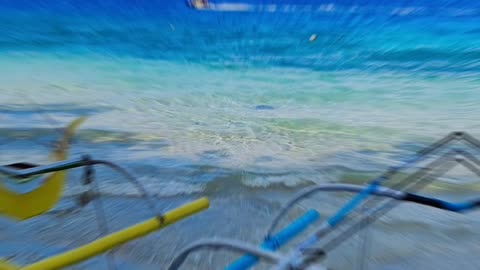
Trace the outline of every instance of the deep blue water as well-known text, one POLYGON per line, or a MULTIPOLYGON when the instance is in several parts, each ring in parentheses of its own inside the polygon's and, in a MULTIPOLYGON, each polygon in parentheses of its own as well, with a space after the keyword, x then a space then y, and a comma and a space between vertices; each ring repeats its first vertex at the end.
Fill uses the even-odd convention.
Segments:
POLYGON ((398 72, 424 72, 435 75, 444 72, 473 74, 479 71, 480 46, 480 29, 478 23, 480 5, 474 2, 460 1, 384 1, 237 1, 231 3, 246 3, 255 9, 250 12, 199 11, 190 9, 182 1, 3 1, 0 13, 0 49, 10 51, 91 51, 118 56, 130 56, 147 59, 162 59, 202 63, 219 68, 242 68, 254 66, 275 66, 310 69, 316 71, 360 70, 371 72, 391 71, 398 72), (275 9, 266 11, 259 8, 275 4, 275 9), (308 39, 313 34, 317 35, 316 41, 309 44, 308 39))

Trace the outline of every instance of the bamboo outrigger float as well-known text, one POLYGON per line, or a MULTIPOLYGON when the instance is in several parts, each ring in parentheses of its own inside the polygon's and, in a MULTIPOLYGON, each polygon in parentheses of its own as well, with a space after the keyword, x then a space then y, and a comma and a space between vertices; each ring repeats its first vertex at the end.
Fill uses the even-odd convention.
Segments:
MULTIPOLYGON (((84 122, 86 118, 82 117, 75 120, 66 128, 64 134, 51 155, 55 162, 48 165, 39 165, 27 163, 18 163, 0 166, 0 176, 4 176, 4 181, 9 181, 20 185, 31 180, 35 176, 50 173, 44 180, 41 186, 32 191, 25 193, 18 193, 7 188, 4 184, 0 182, 0 215, 19 222, 47 213, 54 208, 62 197, 67 175, 67 170, 79 167, 90 167, 94 165, 105 165, 117 170, 125 175, 145 196, 150 208, 155 209, 154 203, 140 184, 126 172, 114 164, 107 161, 93 160, 88 157, 84 157, 77 159, 68 159, 68 149, 72 138, 80 124, 84 122)), ((185 204, 164 214, 158 213, 152 218, 122 230, 112 233, 87 244, 74 249, 42 260, 28 265, 20 266, 5 260, 0 260, 0 270, 12 270, 16 269, 31 270, 40 270, 61 269, 84 261, 107 252, 125 243, 162 229, 181 220, 208 208, 210 201, 206 198, 201 198, 195 201, 185 204)), ((87 196, 86 200, 93 199, 87 196)))

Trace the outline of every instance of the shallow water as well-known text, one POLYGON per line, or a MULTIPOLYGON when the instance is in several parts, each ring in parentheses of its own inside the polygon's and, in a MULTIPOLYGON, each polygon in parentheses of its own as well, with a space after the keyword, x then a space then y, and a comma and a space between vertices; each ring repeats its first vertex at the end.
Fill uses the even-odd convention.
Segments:
MULTIPOLYGON (((45 154, 58 136, 58 128, 80 115, 89 115, 73 144, 72 155, 90 154, 95 157, 114 161, 134 173, 150 191, 160 197, 159 207, 171 207, 206 194, 213 200, 209 210, 159 233, 129 244, 117 251, 116 262, 127 269, 162 269, 189 241, 212 236, 227 236, 259 243, 272 217, 283 203, 301 188, 320 183, 339 182, 364 184, 390 166, 398 164, 415 151, 452 131, 464 130, 479 138, 480 66, 480 4, 469 1, 380 1, 245 1, 240 11, 194 11, 186 8, 183 1, 68 1, 2 1, 0 16, 0 162, 7 163, 23 160, 46 162, 45 154), (313 43, 308 40, 313 33, 318 37, 313 43)), ((409 205, 400 207, 371 227, 366 261, 370 269, 477 268, 480 239, 474 229, 480 220, 477 213, 453 214, 409 205)), ((62 217, 43 217, 21 224, 2 222, 0 256, 17 254, 16 261, 26 263, 93 239, 97 234, 92 206, 79 213, 62 217)), ((457 169, 426 190, 430 194, 446 196, 459 201, 474 196, 477 183, 459 184, 453 180, 474 181, 476 177, 463 169, 457 169)), ((105 203, 111 226, 117 229, 151 216, 137 200, 108 198, 105 203)), ((361 238, 354 238, 330 253, 326 264, 333 269, 356 269, 361 248, 361 238)), ((326 218, 350 197, 330 194, 307 201, 291 213, 290 220, 309 207, 315 207, 326 218)), ((236 258, 230 254, 206 252, 192 257, 185 269, 217 269, 236 258)), ((124 179, 104 168, 97 171, 104 192, 128 195, 137 193, 124 179)), ((73 171, 67 191, 70 195, 78 192, 80 171, 73 171)), ((82 265, 78 269, 105 266, 102 258, 82 265)), ((72 203, 67 198, 60 207, 66 207, 72 203)))

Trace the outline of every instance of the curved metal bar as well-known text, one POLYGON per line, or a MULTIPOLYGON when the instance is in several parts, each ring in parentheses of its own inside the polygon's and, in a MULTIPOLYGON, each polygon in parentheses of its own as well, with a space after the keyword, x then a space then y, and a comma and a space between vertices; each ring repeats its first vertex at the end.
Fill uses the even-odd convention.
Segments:
MULTIPOLYGON (((335 227, 327 223, 322 226, 317 230, 295 249, 289 256, 290 258, 285 259, 282 263, 277 265, 275 270, 288 270, 292 261, 303 263, 308 263, 321 255, 322 256, 328 251, 349 237, 355 232, 363 228, 367 225, 371 223, 377 218, 388 211, 395 206, 395 200, 386 200, 388 201, 375 208, 369 210, 365 215, 367 218, 360 219, 360 221, 354 224, 325 244, 321 249, 313 248, 313 245, 324 235, 330 232, 335 227), (372 215, 378 213, 380 214, 374 216, 372 215)), ((423 187, 432 181, 425 180, 424 178, 434 178, 443 174, 452 168, 452 164, 446 166, 440 167, 440 172, 431 173, 431 172, 444 162, 456 160, 452 155, 460 152, 456 150, 452 150, 443 155, 438 159, 432 162, 426 167, 421 169, 402 180, 401 185, 396 185, 399 187, 407 188, 412 186, 412 184, 407 184, 412 180, 416 180, 413 185, 414 187, 419 188, 423 187)))
MULTIPOLYGON (((453 156, 459 152, 455 150, 451 150, 446 153, 436 160, 431 162, 425 167, 419 170, 405 178, 398 184, 395 186, 405 188, 405 182, 407 184, 414 180, 419 181, 426 177, 436 177, 432 175, 437 175, 431 173, 434 169, 441 165, 445 162, 454 160, 453 156)), ((332 232, 332 230, 338 226, 344 219, 342 210, 326 221, 315 233, 301 244, 299 245, 299 249, 302 250, 307 248, 311 246, 316 242, 322 237, 332 232), (340 221, 336 218, 341 214, 342 218, 340 221)), ((381 186, 376 186, 375 189, 377 189, 381 186)), ((346 206, 350 205, 351 200, 346 206)), ((441 169, 445 169, 444 165, 441 169)), ((345 209, 346 207, 341 208, 345 209)))
POLYGON ((0 166, 0 173, 17 178, 27 178, 36 175, 66 170, 76 168, 94 165, 104 165, 115 171, 116 171, 126 178, 131 183, 132 183, 146 201, 149 208, 160 218, 164 215, 160 213, 156 210, 155 202, 153 197, 137 179, 126 170, 118 165, 112 162, 104 160, 94 160, 84 156, 84 157, 67 160, 54 163, 21 170, 9 168, 8 166, 0 166))
MULTIPOLYGON (((324 191, 331 192, 346 192, 357 193, 362 191, 365 187, 357 185, 349 184, 324 184, 312 187, 299 192, 294 198, 287 202, 281 210, 274 219, 270 227, 267 232, 267 238, 270 238, 273 233, 274 229, 277 227, 280 220, 295 204, 304 199, 316 193, 324 191)), ((405 192, 398 191, 384 187, 378 187, 373 193, 373 195, 388 197, 398 200, 402 200, 405 196, 405 192)))
MULTIPOLYGON (((433 153, 451 141, 456 140, 458 135, 455 133, 451 133, 451 134, 425 148, 414 155, 401 165, 391 167, 380 176, 371 181, 366 187, 348 202, 338 211, 326 221, 325 229, 324 229, 317 235, 322 236, 330 232, 332 228, 343 222, 347 216, 368 199, 373 192, 385 182, 389 180, 394 175, 398 173, 402 170, 411 167, 426 158, 426 156, 433 153)), ((447 155, 451 154, 456 151, 451 151, 447 155)))
POLYGON ((193 252, 203 248, 220 249, 225 249, 242 253, 246 253, 257 257, 262 258, 272 263, 277 263, 281 261, 282 256, 279 254, 264 250, 258 247, 235 240, 231 239, 223 239, 219 238, 221 239, 200 240, 188 246, 182 251, 174 259, 170 265, 167 269, 170 270, 177 270, 185 261, 189 254, 193 252))
POLYGON ((108 167, 124 176, 131 184, 135 186, 137 190, 141 193, 141 195, 146 202, 148 207, 155 213, 153 214, 160 218, 164 215, 156 209, 155 202, 153 197, 138 180, 125 169, 114 163, 109 161, 103 160, 86 160, 87 165, 103 165, 108 167))

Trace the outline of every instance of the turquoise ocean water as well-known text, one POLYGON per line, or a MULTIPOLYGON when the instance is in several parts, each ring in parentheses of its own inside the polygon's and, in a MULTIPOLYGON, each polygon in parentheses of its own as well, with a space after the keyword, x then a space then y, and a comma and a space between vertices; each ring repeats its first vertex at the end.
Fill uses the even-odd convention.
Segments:
MULTIPOLYGON (((300 188, 316 183, 335 182, 363 183, 415 151, 452 131, 463 130, 480 137, 480 5, 473 1, 369 1, 365 0, 233 1, 222 10, 198 11, 187 8, 183 1, 95 1, 12 1, 2 0, 0 11, 0 160, 4 163, 25 159, 44 163, 48 148, 58 135, 55 131, 77 116, 89 115, 73 146, 73 155, 86 154, 118 162, 134 173, 154 193, 164 198, 159 204, 167 208, 204 194, 212 197, 212 209, 170 230, 131 244, 117 252, 120 264, 127 268, 163 269, 175 253, 190 241, 207 236, 227 236, 259 242, 273 213, 300 188)), ((480 221, 476 214, 461 216, 409 206, 402 207, 379 224, 372 236, 376 242, 368 256, 371 269, 451 269, 460 265, 467 269, 477 269, 480 239, 474 228, 480 221)), ((57 248, 73 247, 96 236, 92 209, 75 216, 35 220, 25 225, 2 223, 2 237, 8 244, 1 248, 1 257, 21 252, 12 244, 33 239, 32 250, 17 258, 23 263, 57 252, 57 248), (92 221, 87 228, 75 227, 84 220, 92 221), (71 240, 83 232, 86 239, 71 240)), ((115 229, 148 217, 137 203, 129 200, 106 201, 115 229)), ((334 269, 355 269, 359 247, 353 244, 337 249, 327 262, 334 269)), ((131 187, 107 170, 98 170, 104 190, 125 194, 134 193, 131 187)), ((330 194, 304 204, 298 210, 324 202, 323 214, 329 215, 348 197, 330 194)), ((446 184, 430 188, 429 192, 443 192, 458 199, 465 198, 476 185, 461 186, 446 184)), ((205 257, 190 261, 208 269, 220 267, 234 257, 221 258, 213 253, 206 253, 205 257)), ((73 176, 68 192, 77 191, 79 181, 73 176)), ((104 267, 102 259, 79 267, 104 267)), ((453 174, 470 180, 474 177, 461 170, 453 174)))

